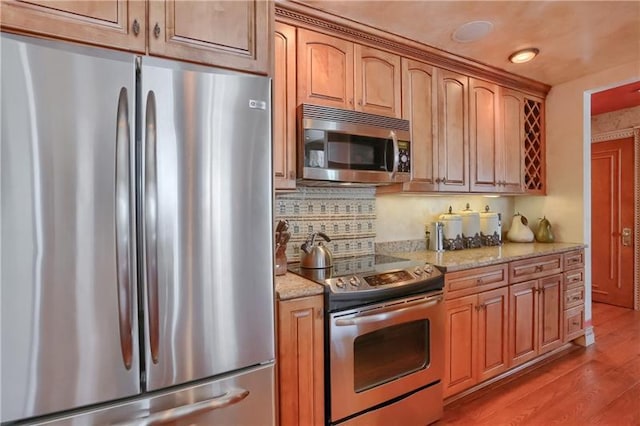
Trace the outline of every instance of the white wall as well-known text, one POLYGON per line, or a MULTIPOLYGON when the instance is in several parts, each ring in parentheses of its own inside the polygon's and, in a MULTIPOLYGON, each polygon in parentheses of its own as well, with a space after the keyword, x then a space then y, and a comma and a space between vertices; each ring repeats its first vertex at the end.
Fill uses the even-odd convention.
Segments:
POLYGON ((450 205, 455 211, 464 210, 468 202, 472 210, 483 211, 487 204, 491 210, 502 214, 503 222, 503 230, 506 230, 514 211, 514 204, 513 197, 488 197, 466 194, 467 195, 446 196, 394 195, 380 195, 376 197, 376 227, 377 231, 376 242, 384 242, 421 239, 425 237, 425 224, 433 221, 439 214, 447 212, 450 205))
MULTIPOLYGON (((631 63, 586 76, 569 82, 554 86, 548 95, 546 101, 546 135, 547 197, 518 197, 515 201, 515 209, 535 217, 545 214, 551 222, 557 241, 591 243, 591 204, 590 183, 591 172, 590 161, 590 141, 591 137, 590 102, 591 93, 628 83, 640 79, 640 59, 631 63)), ((591 320, 591 251, 587 248, 585 273, 586 289, 586 300, 585 319, 591 320)))

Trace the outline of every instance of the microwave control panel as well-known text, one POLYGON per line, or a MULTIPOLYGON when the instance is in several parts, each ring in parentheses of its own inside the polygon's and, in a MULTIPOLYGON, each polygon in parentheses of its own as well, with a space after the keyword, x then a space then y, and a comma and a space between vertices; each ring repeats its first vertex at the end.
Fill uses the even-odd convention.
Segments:
POLYGON ((410 141, 405 141, 399 140, 398 143, 399 160, 398 163, 398 172, 402 172, 409 173, 410 171, 410 141))

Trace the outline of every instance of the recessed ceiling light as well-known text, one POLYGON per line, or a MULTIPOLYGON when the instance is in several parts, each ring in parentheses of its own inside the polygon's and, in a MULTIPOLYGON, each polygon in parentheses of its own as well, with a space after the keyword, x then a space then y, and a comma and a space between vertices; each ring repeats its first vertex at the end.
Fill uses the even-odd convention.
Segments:
POLYGON ((528 49, 523 49, 515 52, 509 56, 509 60, 513 63, 524 63, 529 61, 536 57, 539 53, 539 49, 535 48, 526 48, 528 49))
POLYGON ((466 43, 476 41, 484 37, 491 32, 493 28, 493 24, 488 21, 472 21, 459 26, 452 34, 452 39, 457 42, 466 43))

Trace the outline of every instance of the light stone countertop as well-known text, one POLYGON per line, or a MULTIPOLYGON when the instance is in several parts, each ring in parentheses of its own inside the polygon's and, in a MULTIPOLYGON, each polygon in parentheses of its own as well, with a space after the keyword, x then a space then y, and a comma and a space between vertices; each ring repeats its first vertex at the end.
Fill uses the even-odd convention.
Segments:
POLYGON ((455 251, 447 251, 440 253, 425 250, 409 252, 394 252, 389 254, 394 256, 423 261, 436 265, 446 272, 450 272, 508 262, 516 260, 569 251, 583 248, 587 245, 580 243, 506 243, 501 246, 459 250, 455 251))
POLYGON ((323 294, 324 288, 323 286, 305 278, 299 276, 293 273, 287 272, 285 275, 275 276, 275 288, 278 301, 279 300, 286 300, 321 294, 323 294))
MULTIPOLYGON (((516 260, 570 251, 587 247, 581 243, 505 243, 504 245, 495 247, 486 247, 453 251, 447 251, 440 253, 425 250, 384 253, 406 259, 424 261, 436 265, 446 272, 450 272, 508 262, 516 260)), ((285 275, 275 276, 275 288, 278 300, 286 300, 322 294, 324 290, 323 286, 288 271, 285 275)))

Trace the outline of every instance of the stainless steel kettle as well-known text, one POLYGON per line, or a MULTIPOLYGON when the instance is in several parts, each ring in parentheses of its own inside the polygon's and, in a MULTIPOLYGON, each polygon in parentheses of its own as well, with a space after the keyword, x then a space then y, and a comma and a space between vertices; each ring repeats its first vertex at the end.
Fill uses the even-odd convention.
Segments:
POLYGON ((321 241, 314 245, 316 236, 322 237, 326 242, 330 242, 331 240, 327 235, 321 232, 319 232, 310 234, 307 240, 301 246, 302 253, 301 258, 301 267, 306 268, 312 268, 316 269, 321 268, 328 268, 332 266, 333 262, 332 254, 329 248, 321 241))

